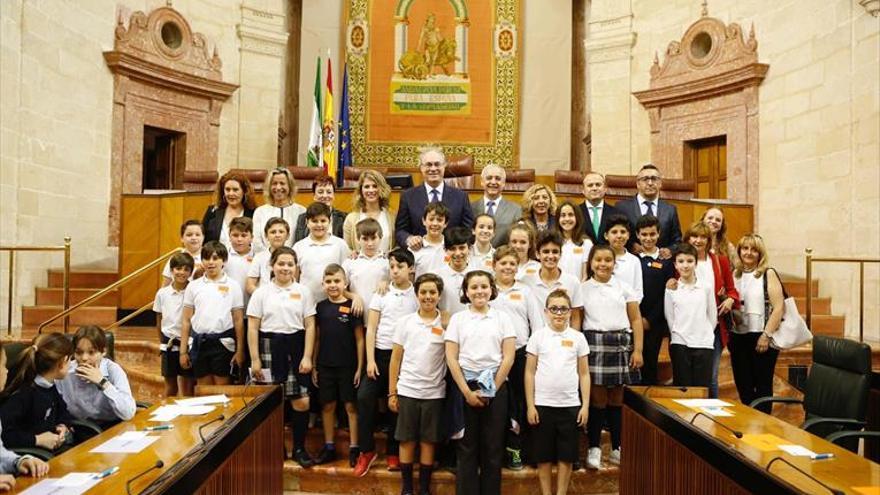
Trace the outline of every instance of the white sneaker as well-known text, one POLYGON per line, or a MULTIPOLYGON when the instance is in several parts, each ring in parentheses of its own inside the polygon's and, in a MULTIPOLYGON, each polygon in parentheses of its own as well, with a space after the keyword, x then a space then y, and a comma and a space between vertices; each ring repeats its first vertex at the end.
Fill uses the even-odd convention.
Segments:
POLYGON ((621 457, 620 449, 619 448, 611 451, 609 457, 609 462, 616 465, 620 465, 620 461, 621 457))
POLYGON ((592 447, 594 448, 589 448, 587 456, 587 466, 589 469, 596 470, 600 469, 601 463, 601 449, 597 447, 592 447))

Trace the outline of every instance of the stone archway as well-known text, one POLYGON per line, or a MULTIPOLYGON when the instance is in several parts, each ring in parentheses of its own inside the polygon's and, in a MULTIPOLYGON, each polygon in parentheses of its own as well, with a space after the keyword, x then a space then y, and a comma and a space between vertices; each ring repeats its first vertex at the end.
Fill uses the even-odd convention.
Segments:
POLYGON ((118 245, 120 197, 123 193, 141 193, 143 180, 141 168, 145 125, 185 134, 185 170, 217 170, 220 116, 223 104, 239 86, 222 81, 222 64, 216 50, 211 55, 204 35, 193 32, 185 18, 171 7, 161 7, 149 13, 135 12, 130 16, 127 29, 120 15, 115 32, 114 50, 104 53, 105 62, 114 75, 110 210, 109 215, 109 245, 118 245))
MULTIPOLYGON (((468 10, 465 0, 449 0, 455 14, 455 38, 456 44, 454 70, 455 75, 462 78, 467 78, 468 70, 468 62, 467 58, 469 25, 468 10)), ((395 10, 395 51, 394 62, 398 61, 408 51, 408 43, 407 39, 409 23, 408 13, 415 0, 399 0, 395 10)), ((393 70, 398 74, 398 67, 393 70)))

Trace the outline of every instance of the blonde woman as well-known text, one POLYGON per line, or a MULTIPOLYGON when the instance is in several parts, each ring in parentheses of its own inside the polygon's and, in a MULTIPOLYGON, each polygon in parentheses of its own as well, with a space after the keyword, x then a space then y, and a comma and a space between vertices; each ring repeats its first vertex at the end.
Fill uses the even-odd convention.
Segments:
MULTIPOLYGON (((271 171, 267 175, 264 187, 265 204, 255 210, 253 216, 253 253, 256 254, 269 248, 264 231, 265 226, 268 220, 275 217, 283 219, 291 226, 296 225, 298 219, 305 211, 305 207, 294 202, 297 191, 296 183, 289 169, 279 167, 271 171)), ((284 245, 291 247, 294 241, 290 235, 284 245)))
POLYGON ((389 210, 391 190, 383 175, 374 170, 364 170, 359 177, 355 192, 356 197, 354 210, 346 216, 343 226, 343 238, 352 251, 360 251, 356 233, 356 226, 358 222, 366 218, 372 218, 378 221, 381 227, 381 240, 379 246, 379 250, 384 253, 388 253, 393 245, 394 235, 394 218, 389 210))
POLYGON ((558 206, 557 198, 553 191, 547 186, 542 184, 535 184, 526 190, 523 194, 523 219, 529 221, 538 233, 540 233, 556 227, 556 219, 553 214, 556 210, 558 206))

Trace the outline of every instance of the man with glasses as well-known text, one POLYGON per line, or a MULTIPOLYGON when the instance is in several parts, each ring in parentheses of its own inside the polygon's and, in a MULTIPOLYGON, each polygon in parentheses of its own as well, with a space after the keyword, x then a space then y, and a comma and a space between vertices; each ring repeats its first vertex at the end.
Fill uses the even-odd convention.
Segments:
POLYGON ((448 208, 447 228, 462 226, 473 229, 474 219, 467 193, 454 187, 445 184, 443 180, 446 163, 446 157, 440 147, 429 147, 421 151, 419 158, 423 184, 413 187, 402 193, 395 222, 395 236, 398 246, 416 251, 422 247, 422 237, 426 232, 422 220, 424 211, 428 203, 441 202, 448 208))
MULTIPOLYGON (((662 185, 662 177, 657 167, 652 164, 647 164, 640 169, 637 175, 637 184, 638 194, 633 198, 621 201, 616 204, 617 209, 621 211, 627 216, 632 227, 631 233, 642 215, 652 215, 657 217, 660 223, 660 236, 657 244, 660 258, 667 259, 671 257, 671 251, 682 239, 680 224, 676 207, 671 204, 660 199, 659 195, 662 185)), ((630 238, 630 250, 637 255, 642 252, 642 248, 633 234, 630 238)))
POLYGON ((604 236, 609 218, 622 212, 615 207, 605 202, 605 197, 607 190, 604 176, 597 172, 588 172, 585 176, 583 182, 583 193, 586 200, 580 205, 584 220, 584 231, 594 244, 607 245, 608 243, 604 236))

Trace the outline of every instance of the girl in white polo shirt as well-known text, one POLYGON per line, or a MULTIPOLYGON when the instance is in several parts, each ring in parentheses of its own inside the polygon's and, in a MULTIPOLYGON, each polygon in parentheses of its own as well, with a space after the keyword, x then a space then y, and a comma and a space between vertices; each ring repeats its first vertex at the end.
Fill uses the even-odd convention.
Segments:
POLYGON ((508 394, 506 380, 514 359, 516 335, 510 320, 506 314, 488 305, 498 295, 492 274, 477 269, 464 277, 462 302, 470 305, 467 309, 457 313, 451 317, 445 337, 447 366, 459 392, 464 397, 463 416, 464 433, 457 445, 456 493, 461 494, 501 494, 501 470, 505 428, 508 423, 508 394))
POLYGON ((557 481, 557 494, 563 495, 567 492, 573 463, 578 461, 579 427, 587 423, 590 388, 588 361, 589 348, 583 333, 570 328, 571 299, 564 289, 556 289, 547 296, 545 311, 548 325, 534 333, 529 340, 527 347, 528 353, 525 376, 529 423, 536 427, 534 433, 536 449, 535 458, 539 467, 538 472, 542 495, 550 495, 552 491, 551 469, 554 462, 558 462, 557 481))
POLYGON ((313 365, 311 357, 314 349, 316 304, 310 289, 295 281, 297 273, 297 256, 291 248, 282 245, 272 251, 270 261, 272 268, 272 280, 263 284, 253 293, 247 311, 249 320, 248 337, 253 378, 258 381, 265 381, 263 370, 269 371, 272 383, 283 384, 285 395, 291 402, 293 410, 293 427, 294 459, 305 468, 314 463, 305 448, 309 406, 308 384, 313 365))
POLYGON ((535 258, 535 242, 536 234, 529 224, 523 221, 520 221, 512 226, 509 233, 508 241, 508 245, 514 249, 518 257, 518 266, 516 279, 521 280, 524 276, 537 274, 540 269, 540 264, 535 258))
POLYGON ((441 314, 437 306, 444 288, 443 280, 435 274, 428 273, 417 277, 414 286, 419 305, 419 310, 404 317, 397 323, 393 339, 393 346, 389 368, 389 409, 399 414, 394 438, 400 442, 399 453, 402 482, 402 494, 414 494, 413 477, 414 460, 417 444, 420 452, 419 465, 419 494, 428 494, 433 470, 435 444, 442 441, 442 421, 444 401, 446 394, 445 376, 446 372, 444 332, 441 321, 441 314))
POLYGON ((607 412, 612 448, 609 460, 614 464, 620 464, 621 411, 624 385, 638 383, 640 378, 638 369, 643 365, 642 353, 643 331, 639 303, 640 298, 628 284, 621 281, 613 274, 615 269, 615 252, 611 246, 594 245, 589 256, 588 279, 582 286, 581 294, 584 304, 583 330, 590 349, 589 364, 592 385, 588 426, 589 446, 587 464, 590 469, 599 469, 601 460, 600 439, 607 412))
POLYGON ((247 277, 246 289, 249 294, 253 294, 258 287, 267 283, 271 279, 272 271, 270 260, 272 253, 277 249, 285 245, 290 235, 290 225, 283 219, 279 217, 272 217, 265 223, 264 232, 264 237, 268 244, 268 249, 257 253, 253 258, 247 273, 247 277))

